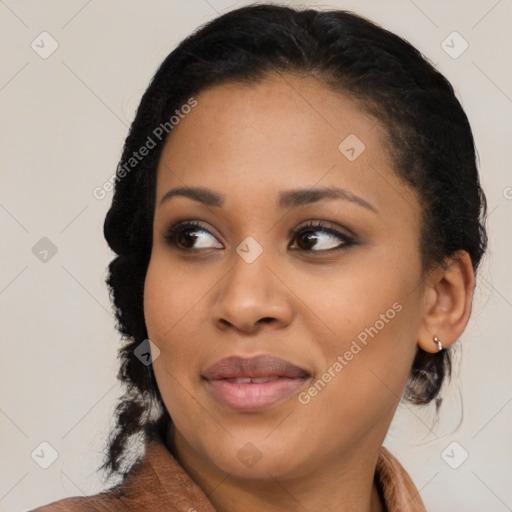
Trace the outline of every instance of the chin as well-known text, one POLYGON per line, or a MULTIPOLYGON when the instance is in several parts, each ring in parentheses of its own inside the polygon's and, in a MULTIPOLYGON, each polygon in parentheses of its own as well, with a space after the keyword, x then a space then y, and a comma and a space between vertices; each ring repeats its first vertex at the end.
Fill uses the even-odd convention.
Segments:
POLYGON ((301 469, 308 465, 311 469, 311 460, 312 454, 297 450, 297 444, 292 445, 289 439, 287 444, 278 439, 270 443, 268 439, 253 443, 247 440, 250 436, 244 436, 243 440, 236 441, 231 438, 226 439, 227 446, 222 447, 222 443, 217 444, 215 452, 210 454, 210 458, 213 464, 224 473, 229 473, 231 477, 246 480, 268 480, 297 477, 302 473, 301 469), (305 464, 307 459, 309 463, 305 464))

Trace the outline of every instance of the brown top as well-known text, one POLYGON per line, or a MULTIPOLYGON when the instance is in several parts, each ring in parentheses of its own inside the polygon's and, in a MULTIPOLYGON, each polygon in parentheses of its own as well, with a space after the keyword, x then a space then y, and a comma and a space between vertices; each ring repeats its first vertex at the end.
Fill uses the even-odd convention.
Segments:
MULTIPOLYGON (((148 511, 185 512, 191 511, 204 512, 215 512, 215 509, 200 487, 196 484, 163 443, 152 440, 148 445, 145 456, 141 462, 134 466, 122 484, 93 496, 66 498, 35 509, 30 512, 68 512, 83 511, 95 512, 148 511)), ((377 463, 375 475, 387 512, 427 512, 418 492, 408 474, 393 455, 385 448, 381 447, 377 463)))

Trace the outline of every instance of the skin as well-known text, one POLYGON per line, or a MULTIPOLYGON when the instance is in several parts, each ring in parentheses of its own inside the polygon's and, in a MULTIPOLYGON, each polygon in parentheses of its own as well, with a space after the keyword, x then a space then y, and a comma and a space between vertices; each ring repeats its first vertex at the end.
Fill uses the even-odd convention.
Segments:
POLYGON ((382 126, 347 95, 333 92, 315 79, 273 73, 255 85, 223 84, 197 94, 197 106, 174 128, 165 145, 158 169, 152 253, 145 284, 144 306, 149 338, 162 351, 153 363, 158 386, 174 424, 167 443, 219 511, 274 511, 307 510, 375 512, 383 509, 373 482, 377 456, 406 384, 418 345, 430 352, 438 351, 432 336, 440 337, 445 348, 458 339, 468 320, 474 279, 468 254, 462 252, 427 273, 422 270, 419 248, 420 208, 418 196, 394 172, 382 126), (220 359, 232 355, 250 356, 271 353, 308 370, 312 376, 301 391, 315 383, 350 347, 353 340, 397 303, 402 307, 319 393, 304 405, 294 395, 261 412, 239 412, 216 402, 201 379, 201 372, 220 359), (336 186, 370 203, 372 210, 347 199, 327 199, 283 210, 277 207, 278 193, 292 188, 309 189, 336 186), (201 221, 195 251, 173 247, 165 237, 168 228, 183 220, 201 221), (312 227, 319 240, 308 245, 290 233, 311 221, 320 221, 344 235, 355 233, 355 243, 339 251, 327 250, 344 244, 344 240, 312 227), (209 206, 188 197, 176 196, 160 205, 167 190, 185 186, 206 187, 224 196, 223 206, 209 206), (365 150, 352 162, 337 147, 351 133, 365 143, 365 150), (250 235, 264 251, 249 264, 235 250, 250 235), (237 455, 250 442, 262 457, 251 467, 245 466, 237 455))

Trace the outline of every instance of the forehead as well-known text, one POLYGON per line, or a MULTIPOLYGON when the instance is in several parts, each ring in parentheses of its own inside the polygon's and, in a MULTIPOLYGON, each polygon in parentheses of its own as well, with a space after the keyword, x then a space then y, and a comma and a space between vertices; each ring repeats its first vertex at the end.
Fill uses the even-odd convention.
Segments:
POLYGON ((159 164, 157 186, 157 201, 172 187, 187 185, 196 186, 200 185, 223 191, 228 197, 240 197, 265 200, 278 191, 289 188, 311 188, 317 186, 339 186, 366 198, 378 207, 387 194, 403 197, 407 190, 395 173, 390 159, 384 130, 376 119, 362 110, 350 96, 332 90, 313 77, 299 77, 287 74, 273 74, 254 84, 227 83, 204 90, 195 97, 197 104, 173 129, 168 138, 159 164))

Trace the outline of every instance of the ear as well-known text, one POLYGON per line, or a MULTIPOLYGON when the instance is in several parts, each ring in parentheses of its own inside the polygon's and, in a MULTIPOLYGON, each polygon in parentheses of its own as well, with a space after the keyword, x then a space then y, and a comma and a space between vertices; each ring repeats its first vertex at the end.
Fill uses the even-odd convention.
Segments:
POLYGON ((445 261, 444 266, 439 266, 432 270, 427 277, 425 289, 425 306, 423 318, 418 336, 418 344, 424 351, 432 353, 439 351, 433 337, 439 338, 444 349, 456 342, 466 327, 470 315, 475 279, 472 263, 469 254, 465 251, 458 251, 445 261))

